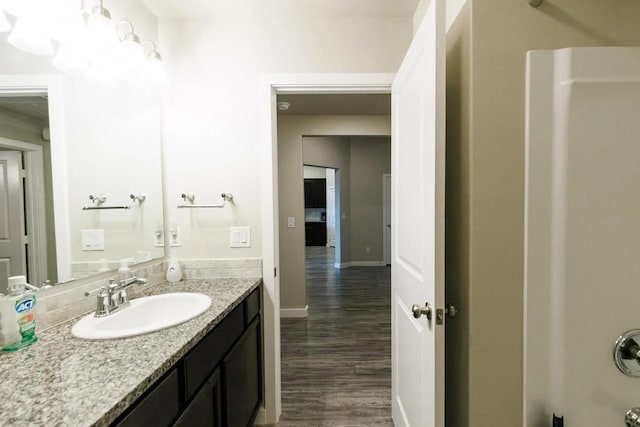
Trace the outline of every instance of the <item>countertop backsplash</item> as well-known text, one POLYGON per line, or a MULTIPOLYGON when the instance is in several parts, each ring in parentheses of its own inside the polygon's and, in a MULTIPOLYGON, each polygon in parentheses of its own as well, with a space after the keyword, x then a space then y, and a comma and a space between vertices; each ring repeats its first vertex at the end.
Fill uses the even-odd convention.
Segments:
MULTIPOLYGON (((94 311, 96 306, 96 300, 94 296, 86 297, 84 293, 108 284, 109 279, 118 279, 118 273, 116 271, 109 273, 105 273, 86 283, 60 292, 59 288, 42 291, 36 294, 36 317, 37 331, 42 331, 84 314, 94 311)), ((182 280, 195 279, 238 278, 249 278, 262 277, 262 260, 258 258, 247 258, 245 259, 191 259, 179 260, 183 274, 182 280)), ((126 290, 131 298, 142 296, 147 288, 166 282, 165 276, 169 260, 158 260, 160 261, 147 263, 138 268, 131 266, 131 274, 148 280, 145 286, 134 285, 126 290)), ((179 290, 180 282, 173 284, 179 290)))

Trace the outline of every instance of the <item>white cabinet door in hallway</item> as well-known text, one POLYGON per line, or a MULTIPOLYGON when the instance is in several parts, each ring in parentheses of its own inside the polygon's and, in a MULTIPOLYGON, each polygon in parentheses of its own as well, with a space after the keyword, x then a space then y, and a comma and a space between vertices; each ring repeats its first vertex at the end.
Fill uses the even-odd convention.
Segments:
POLYGON ((439 0, 432 0, 427 10, 392 86, 392 228, 392 393, 393 420, 396 426, 429 427, 444 427, 444 326, 437 324, 436 308, 444 307, 444 178, 445 86, 444 3, 439 0), (431 319, 425 314, 418 318, 414 317, 412 306, 426 307, 426 302, 432 307, 431 319))

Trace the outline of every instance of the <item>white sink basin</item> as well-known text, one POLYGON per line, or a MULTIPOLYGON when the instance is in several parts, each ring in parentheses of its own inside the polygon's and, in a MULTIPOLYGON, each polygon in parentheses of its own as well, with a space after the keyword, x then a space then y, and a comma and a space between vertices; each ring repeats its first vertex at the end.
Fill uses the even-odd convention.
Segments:
POLYGON ((131 305, 104 317, 95 318, 93 313, 84 317, 73 326, 71 331, 73 335, 79 338, 94 340, 122 338, 144 334, 177 325, 198 316, 209 308, 212 300, 207 295, 196 293, 169 293, 139 298, 131 300, 131 305))

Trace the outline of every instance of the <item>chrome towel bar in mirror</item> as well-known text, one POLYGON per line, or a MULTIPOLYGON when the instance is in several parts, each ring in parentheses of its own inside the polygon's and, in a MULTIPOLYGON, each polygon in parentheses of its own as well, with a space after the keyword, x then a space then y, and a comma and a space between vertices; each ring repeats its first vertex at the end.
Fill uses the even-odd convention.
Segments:
POLYGON ((225 206, 227 202, 233 202, 233 195, 230 193, 222 193, 221 197, 224 201, 220 204, 194 204, 195 196, 193 193, 183 193, 180 197, 184 200, 184 204, 178 205, 177 208, 221 208, 225 206))
POLYGON ((141 205, 146 199, 146 194, 136 194, 131 193, 129 197, 134 203, 133 205, 124 205, 104 206, 101 204, 106 201, 107 197, 104 195, 94 196, 96 195, 89 195, 89 199, 94 203, 94 206, 84 206, 81 210, 102 210, 125 209, 130 209, 136 206, 136 202, 141 205))

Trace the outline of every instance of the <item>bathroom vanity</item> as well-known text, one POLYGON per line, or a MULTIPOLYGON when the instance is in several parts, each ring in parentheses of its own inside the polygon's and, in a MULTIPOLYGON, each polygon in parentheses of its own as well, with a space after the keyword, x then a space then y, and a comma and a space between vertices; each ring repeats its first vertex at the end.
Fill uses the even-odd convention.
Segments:
POLYGON ((219 279, 182 281, 178 284, 162 284, 150 288, 144 293, 150 295, 171 292, 199 292, 210 296, 213 304, 205 313, 185 323, 149 334, 122 339, 95 341, 82 340, 72 336, 70 330, 76 319, 40 333, 38 342, 16 353, 0 355, 0 370, 2 377, 0 407, 0 425, 139 426, 251 426, 262 400, 261 279, 219 279))

